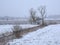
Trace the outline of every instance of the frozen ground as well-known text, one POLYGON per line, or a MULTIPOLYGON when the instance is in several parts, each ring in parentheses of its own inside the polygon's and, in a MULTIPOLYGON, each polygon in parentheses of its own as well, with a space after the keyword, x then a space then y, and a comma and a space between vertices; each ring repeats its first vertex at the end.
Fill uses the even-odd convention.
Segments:
POLYGON ((20 39, 14 39, 13 41, 9 41, 6 45, 60 45, 60 24, 56 24, 58 25, 51 25, 46 27, 42 29, 40 29, 34 32, 28 34, 22 38, 20 39))

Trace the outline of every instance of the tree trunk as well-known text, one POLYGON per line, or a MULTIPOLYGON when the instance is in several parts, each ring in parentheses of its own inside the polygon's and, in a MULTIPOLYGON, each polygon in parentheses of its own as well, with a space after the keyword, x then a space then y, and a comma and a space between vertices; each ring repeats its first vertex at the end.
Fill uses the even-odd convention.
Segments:
POLYGON ((42 14, 42 25, 44 25, 44 18, 42 14))

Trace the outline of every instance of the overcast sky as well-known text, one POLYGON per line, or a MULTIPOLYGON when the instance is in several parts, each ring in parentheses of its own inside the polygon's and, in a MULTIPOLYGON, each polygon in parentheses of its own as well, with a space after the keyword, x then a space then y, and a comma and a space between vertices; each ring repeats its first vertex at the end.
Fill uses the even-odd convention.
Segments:
POLYGON ((47 10, 47 15, 55 15, 53 14, 59 15, 60 13, 60 0, 0 0, 0 16, 11 16, 20 17, 21 16, 22 17, 27 16, 25 17, 29 16, 29 9, 32 8, 36 9, 37 11, 37 8, 41 5, 45 5, 47 10))

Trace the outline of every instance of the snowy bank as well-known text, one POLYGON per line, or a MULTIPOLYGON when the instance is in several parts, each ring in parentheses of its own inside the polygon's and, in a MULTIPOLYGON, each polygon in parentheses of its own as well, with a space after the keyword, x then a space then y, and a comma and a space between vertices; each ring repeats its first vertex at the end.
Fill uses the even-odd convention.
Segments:
POLYGON ((60 45, 60 24, 58 25, 51 25, 46 27, 42 29, 40 29, 34 32, 28 34, 22 38, 20 39, 16 39, 12 41, 10 41, 6 44, 9 45, 7 44, 12 45, 60 45))
MULTIPOLYGON (((13 33, 12 27, 13 28, 14 25, 0 25, 0 37, 2 37, 4 36, 7 35, 7 36, 13 33), (4 35, 2 36, 2 35, 4 35)), ((27 24, 27 25, 20 25, 22 27, 22 29, 31 28, 35 26, 38 26, 38 25, 31 25, 31 24, 27 24)))
POLYGON ((12 26, 13 25, 8 26, 10 25, 0 25, 0 34, 3 33, 13 31, 11 30, 12 26))

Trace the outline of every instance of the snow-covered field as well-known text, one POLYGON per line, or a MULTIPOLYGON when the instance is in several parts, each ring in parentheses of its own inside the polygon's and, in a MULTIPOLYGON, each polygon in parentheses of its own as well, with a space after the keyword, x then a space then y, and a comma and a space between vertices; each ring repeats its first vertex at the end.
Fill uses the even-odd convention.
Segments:
POLYGON ((40 29, 34 32, 28 34, 22 38, 20 39, 15 39, 12 41, 10 41, 6 44, 9 45, 7 44, 12 45, 60 45, 60 24, 56 24, 58 25, 51 25, 46 27, 42 29, 40 29))
POLYGON ((23 29, 30 28, 37 26, 39 25, 37 25, 25 24, 26 25, 22 24, 24 25, 20 25, 23 29))
POLYGON ((14 26, 11 25, 0 25, 0 37, 6 36, 11 34, 12 31, 13 33, 12 28, 14 26))
MULTIPOLYGON (((7 35, 11 34, 13 33, 10 33, 14 31, 12 29, 14 25, 0 25, 0 37, 2 37, 2 35, 7 35)), ((23 28, 22 29, 30 28, 35 26, 39 26, 38 25, 34 25, 28 24, 26 25, 19 25, 23 28)))

